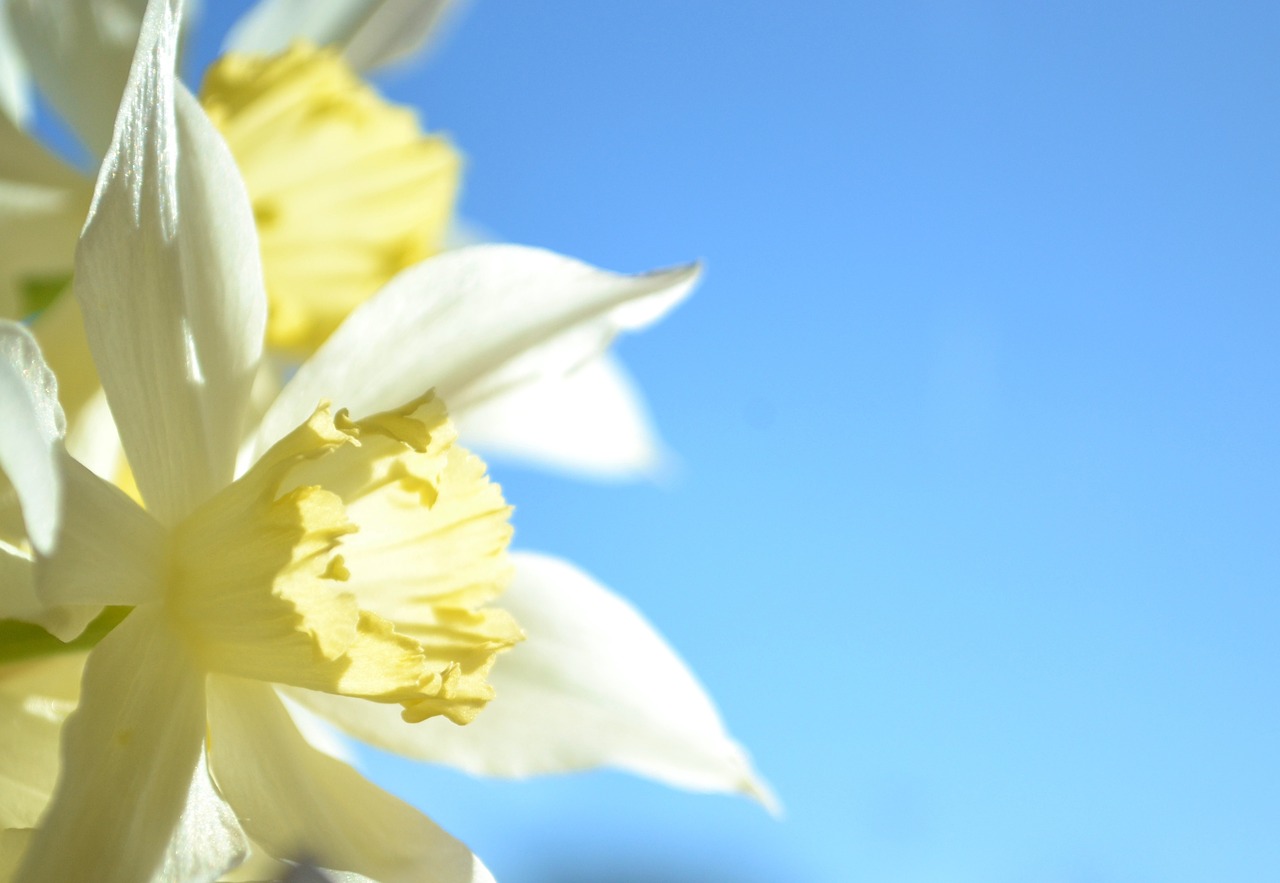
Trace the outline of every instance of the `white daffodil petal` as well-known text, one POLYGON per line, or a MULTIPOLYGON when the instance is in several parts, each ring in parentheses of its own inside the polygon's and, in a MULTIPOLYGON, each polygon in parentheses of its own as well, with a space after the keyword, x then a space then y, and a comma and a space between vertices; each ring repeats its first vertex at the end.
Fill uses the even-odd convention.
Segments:
POLYGON ((25 124, 30 115, 32 99, 28 73, 25 61, 15 39, 8 13, 5 8, 8 0, 0 0, 0 111, 12 122, 20 126, 25 124))
POLYGON ((38 87, 91 151, 100 156, 110 142, 115 114, 129 71, 147 0, 8 0, 14 30, 38 87))
POLYGON ((123 452, 118 431, 103 391, 99 388, 69 422, 68 432, 64 442, 67 452, 92 472, 107 480, 113 480, 120 475, 123 452))
POLYGON ((602 767, 620 768, 670 784, 695 790, 745 793, 773 806, 770 790, 753 771, 744 750, 728 736, 708 696, 676 654, 633 607, 566 562, 540 555, 513 553, 516 577, 501 601, 526 631, 527 640, 500 657, 490 675, 497 697, 474 722, 465 727, 438 726, 433 720, 411 727, 379 709, 364 710, 348 700, 295 690, 290 695, 357 737, 392 751, 420 759, 444 763, 478 774, 518 777, 602 767))
POLYGON ((152 876, 152 883, 179 881, 183 883, 212 883, 226 871, 239 865, 249 856, 249 844, 232 810, 215 791, 209 775, 205 757, 202 752, 195 768, 186 804, 179 819, 176 832, 158 869, 152 876))
POLYGON ((158 604, 136 609, 90 653, 86 663, 80 704, 62 727, 62 771, 52 800, 16 877, 20 883, 50 881, 62 883, 134 883, 151 880, 164 859, 187 798, 205 736, 204 675, 191 664, 181 641, 169 628, 158 604))
POLYGON ((60 714, 42 697, 24 697, 0 692, 0 828, 33 827, 42 813, 52 792, 58 769, 58 735, 64 711, 60 714))
POLYGON ((36 596, 32 560, 20 550, 0 541, 0 620, 7 619, 30 621, 30 617, 38 615, 43 606, 36 596))
POLYGON ((0 424, 7 429, 0 438, 0 462, 20 501, 26 533, 40 563, 33 567, 26 553, 6 543, 0 551, 0 569, 4 577, 0 608, 6 617, 40 624, 63 640, 74 639, 97 614, 99 605, 110 603, 137 603, 153 596, 159 585, 159 569, 164 566, 163 537, 158 526, 132 501, 80 465, 61 448, 66 423, 58 398, 57 385, 28 330, 15 323, 0 320, 0 424))
MULTIPOLYGON (((37 664, 6 666, 0 673, 0 692, 16 696, 40 696, 54 701, 54 706, 64 708, 67 713, 73 709, 79 697, 81 680, 87 651, 75 651, 42 658, 37 664)), ((57 707, 50 707, 49 711, 56 711, 57 707)))
POLYGON ((34 562, 19 550, 0 541, 0 620, 14 620, 38 625, 60 640, 69 641, 77 637, 101 611, 100 605, 49 606, 43 602, 37 593, 34 562))
POLYGON ((654 433, 640 393, 617 360, 606 352, 564 375, 552 375, 502 392, 468 407, 451 410, 463 438, 482 453, 549 466, 569 472, 602 478, 641 477, 654 474, 662 466, 662 448, 654 433))
POLYGON ((448 8, 454 5, 452 0, 329 0, 321 5, 309 0, 263 0, 233 26, 224 44, 224 51, 272 54, 283 50, 296 40, 303 39, 318 45, 340 45, 348 61, 357 69, 366 70, 387 64, 417 52, 422 48, 448 8))
POLYGON ((0 467, 17 493, 29 538, 38 551, 51 549, 58 531, 61 505, 61 476, 58 457, 62 437, 65 433, 65 418, 58 402, 56 379, 46 365, 32 336, 23 326, 0 319, 0 425, 5 429, 0 435, 0 467))
MULTIPOLYGON (((67 285, 71 276, 75 244, 86 215, 92 193, 91 182, 57 159, 11 120, 0 115, 0 317, 24 318, 43 306, 47 300, 67 285)), ((0 59, 5 56, 0 46, 0 59)))
POLYGON ((13 879, 21 859, 34 831, 34 829, 14 829, 0 830, 0 883, 10 883, 13 879))
POLYGON ((46 605, 134 605, 158 599, 163 591, 169 560, 166 534, 162 527, 121 490, 98 476, 62 451, 60 457, 64 501, 59 535, 54 549, 36 555, 36 596, 46 605))
POLYGON ((471 852, 416 810, 367 782, 348 766, 312 748, 296 729, 281 701, 267 684, 214 674, 209 679, 210 762, 219 790, 235 807, 250 836, 278 858, 304 860, 322 867, 363 874, 385 883, 478 883, 492 879, 471 852))
MULTIPOLYGON (((498 392, 488 381, 525 352, 547 346, 567 371, 602 351, 633 314, 615 319, 618 308, 646 302, 665 305, 686 296, 699 275, 696 265, 636 276, 616 275, 543 250, 511 245, 482 245, 441 254, 401 273, 371 299, 356 310, 289 382, 263 420, 252 451, 259 453, 306 417, 323 396, 341 402, 357 417, 394 407, 433 387, 450 407, 465 407, 469 399, 498 392)), ((505 385, 529 379, 502 374, 505 385)))
POLYGON ((195 101, 173 77, 179 25, 175 0, 154 0, 149 6, 112 143, 103 163, 88 221, 77 250, 75 288, 84 314, 85 330, 139 488, 150 510, 165 524, 173 524, 230 480, 251 384, 261 355, 266 303, 249 200, 229 152, 195 101))

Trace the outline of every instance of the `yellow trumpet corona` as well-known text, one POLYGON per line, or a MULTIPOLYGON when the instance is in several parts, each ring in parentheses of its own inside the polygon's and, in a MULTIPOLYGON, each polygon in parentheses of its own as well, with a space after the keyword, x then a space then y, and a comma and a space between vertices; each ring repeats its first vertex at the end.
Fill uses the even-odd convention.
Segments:
POLYGON ((277 56, 223 55, 207 72, 201 92, 202 105, 231 148, 250 195, 259 233, 269 305, 267 341, 273 347, 302 356, 318 347, 347 315, 399 271, 439 251, 453 210, 460 174, 460 156, 444 137, 423 135, 415 112, 386 102, 355 74, 337 51, 299 43, 277 56))

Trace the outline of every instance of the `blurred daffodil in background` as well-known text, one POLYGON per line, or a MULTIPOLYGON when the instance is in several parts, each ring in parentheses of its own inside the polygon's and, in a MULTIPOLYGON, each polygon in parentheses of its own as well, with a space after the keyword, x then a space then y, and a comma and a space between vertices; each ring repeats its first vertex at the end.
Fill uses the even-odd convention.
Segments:
POLYGON ((3 36, 15 35, 29 64, 5 67, 0 188, 5 323, 0 328, 0 463, 7 479, 0 506, 0 880, 215 880, 253 855, 254 873, 278 874, 271 861, 303 859, 377 880, 484 880, 488 874, 465 847, 307 740, 315 717, 380 747, 484 774, 519 776, 614 765, 682 787, 770 796, 690 672, 636 611, 567 561, 507 550, 509 508, 479 460, 456 442, 489 441, 551 462, 581 460, 599 471, 631 471, 653 454, 643 420, 611 420, 639 407, 605 351, 615 334, 654 322, 689 293, 697 267, 620 277, 538 249, 496 245, 441 251, 460 164, 448 142, 420 132, 410 112, 384 105, 348 64, 366 68, 418 47, 439 11, 438 4, 334 3, 346 16, 309 18, 295 3, 262 3, 231 36, 244 45, 210 69, 200 101, 173 77, 184 18, 180 2, 9 2, 3 36), (28 74, 101 162, 93 184, 47 152, 24 128, 28 74))

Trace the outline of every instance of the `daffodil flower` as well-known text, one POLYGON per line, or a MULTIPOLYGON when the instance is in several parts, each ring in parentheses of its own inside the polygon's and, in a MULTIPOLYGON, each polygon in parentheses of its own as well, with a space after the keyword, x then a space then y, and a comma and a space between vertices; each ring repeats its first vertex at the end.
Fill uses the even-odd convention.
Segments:
MULTIPOLYGON (((419 136, 411 149, 402 133, 404 110, 385 106, 375 112, 357 90, 314 86, 339 81, 327 52, 313 56, 296 69, 310 74, 288 82, 268 75, 268 91, 243 73, 271 74, 277 64, 261 56, 286 50, 299 39, 338 49, 357 72, 372 69, 419 50, 451 3, 444 0, 328 0, 323 4, 285 0, 262 0, 228 33, 225 49, 242 86, 231 101, 206 89, 248 183, 259 217, 270 301, 268 344, 294 358, 314 347, 353 305, 413 259, 436 251, 452 199, 457 160, 442 139, 419 136), (370 178, 352 175, 350 165, 368 158, 336 144, 333 134, 346 128, 353 144, 403 144, 404 155, 370 178), (310 125, 285 125, 267 133, 251 131, 256 106, 281 111, 290 120, 310 120, 310 125), (274 155, 301 160, 288 176, 296 182, 281 196, 274 155), (413 186, 387 189, 387 181, 418 176, 413 186), (321 151, 313 141, 331 128, 321 151)), ((587 476, 612 478, 651 475, 661 469, 666 457, 640 394, 621 364, 603 348, 587 357, 544 346, 538 367, 464 411, 452 409, 467 442, 494 455, 587 476)), ((31 77, 95 156, 104 151, 145 5, 139 0, 8 0, 8 17, 31 65, 31 77)), ((0 316, 19 318, 32 314, 66 286, 76 232, 83 221, 92 189, 77 173, 47 154, 9 119, 0 117, 0 316)), ((37 334, 61 377, 64 402, 77 425, 93 400, 97 379, 83 369, 74 298, 60 298, 40 316, 37 334)), ((652 310, 616 323, 619 331, 637 330, 658 321, 664 311, 652 310)), ((0 68, 0 91, 7 81, 20 96, 25 75, 5 78, 0 68)))
MULTIPOLYGON (((506 508, 477 461, 455 446, 439 400, 477 403, 538 370, 546 350, 592 355, 625 323, 683 298, 697 274, 691 267, 628 279, 543 252, 507 246, 460 249, 407 270, 347 320, 246 432, 249 393, 261 351, 265 306, 250 204, 227 149, 193 98, 172 77, 178 18, 176 3, 152 3, 76 257, 75 289, 92 349, 145 509, 67 455, 55 381, 28 332, 11 322, 0 328, 0 460, 21 509, 21 532, 0 544, 5 579, 0 618, 38 622, 70 645, 37 631, 4 645, 0 684, 60 654, 88 653, 78 705, 64 725, 56 790, 34 834, 20 833, 39 804, 40 781, 20 783, 35 798, 7 817, 0 846, 26 849, 18 879, 213 879, 243 857, 249 837, 270 853, 382 879, 487 879, 470 853, 417 813, 306 743, 279 697, 283 692, 376 744, 486 772, 515 775, 610 764, 690 787, 765 793, 693 678, 636 613, 566 563, 523 557, 510 596, 530 614, 528 654, 511 650, 503 690, 514 711, 474 743, 418 736, 424 717, 468 720, 491 697, 485 679, 495 653, 517 640, 508 618, 483 606, 502 582, 506 508), (372 727, 356 707, 394 713, 372 727)), ((12 714, 9 743, 32 749, 66 709, 52 715, 12 714)), ((8 752, 0 760, 0 787, 18 777, 8 752)))

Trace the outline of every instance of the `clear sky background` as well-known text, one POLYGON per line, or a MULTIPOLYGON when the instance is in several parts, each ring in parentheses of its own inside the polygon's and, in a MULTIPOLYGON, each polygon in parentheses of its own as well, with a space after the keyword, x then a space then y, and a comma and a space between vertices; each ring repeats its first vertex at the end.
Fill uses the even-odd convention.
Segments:
MULTIPOLYGON (((1280 266, 1280 5, 1261 2, 700 2, 696 0, 474 0, 430 58, 383 79, 384 88, 453 136, 468 157, 463 213, 504 239, 548 247, 615 270, 635 271, 704 257, 706 284, 665 324, 620 346, 681 466, 666 482, 605 487, 494 463, 517 513, 518 546, 568 556, 637 603, 697 670, 787 806, 781 822, 743 800, 682 794, 615 773, 496 784, 368 754, 368 771, 470 843, 505 883, 843 883, 1138 883, 1280 879, 1280 799, 1278 361, 1280 266)), ((199 57, 240 4, 208 0, 199 57)))

